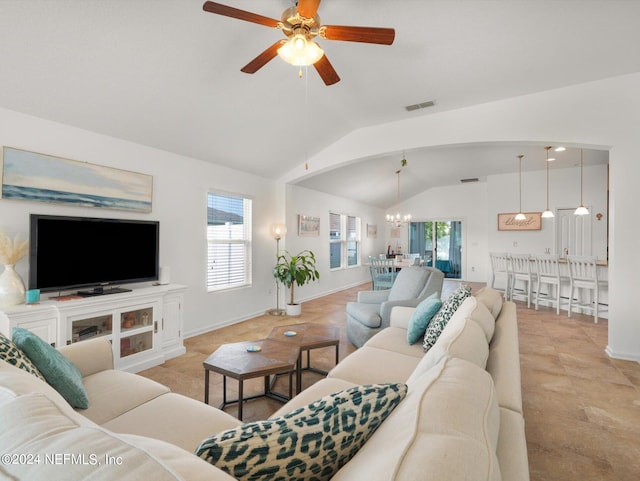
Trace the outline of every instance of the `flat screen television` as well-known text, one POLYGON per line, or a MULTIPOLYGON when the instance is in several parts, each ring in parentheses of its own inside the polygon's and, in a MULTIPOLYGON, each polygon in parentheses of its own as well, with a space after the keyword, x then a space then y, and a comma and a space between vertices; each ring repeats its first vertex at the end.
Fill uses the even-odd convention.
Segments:
POLYGON ((127 289, 112 286, 130 283, 153 281, 158 279, 159 271, 159 221, 149 221, 62 216, 30 214, 29 288, 44 291, 59 291, 85 287, 89 287, 94 289, 77 292, 81 295, 97 295, 127 291, 127 289))

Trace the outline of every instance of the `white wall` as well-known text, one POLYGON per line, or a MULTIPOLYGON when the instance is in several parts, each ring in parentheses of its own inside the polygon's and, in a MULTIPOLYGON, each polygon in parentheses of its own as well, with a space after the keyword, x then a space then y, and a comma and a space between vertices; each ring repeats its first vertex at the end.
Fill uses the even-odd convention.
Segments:
POLYGON ((366 262, 368 256, 377 254, 384 251, 384 214, 381 209, 294 185, 288 185, 286 191, 286 215, 287 233, 285 241, 281 247, 293 254, 306 249, 313 251, 318 259, 317 267, 320 274, 320 280, 301 287, 295 287, 295 301, 302 301, 370 281, 370 274, 368 268, 363 266, 334 270, 329 270, 329 212, 351 215, 360 217, 362 230, 361 253, 361 262, 366 262), (298 235, 298 218, 299 214, 320 217, 320 232, 318 237, 302 237, 298 235), (366 224, 378 224, 378 238, 368 238, 366 234, 366 224))
MULTIPOLYGON (((609 329, 608 353, 615 357, 640 360, 640 324, 635 298, 637 287, 637 274, 640 270, 640 258, 637 254, 637 246, 640 235, 640 224, 637 220, 637 207, 640 203, 640 190, 637 185, 640 178, 640 74, 632 74, 446 112, 412 116, 406 120, 359 129, 347 135, 309 160, 310 165, 319 170, 370 156, 429 146, 499 141, 528 141, 554 145, 595 146, 610 146, 609 329)), ((301 164, 282 179, 288 181, 294 181, 305 173, 301 164)))
MULTIPOLYGON (((431 220, 457 220, 462 221, 462 262, 463 266, 462 277, 465 281, 480 282, 485 282, 487 277, 485 256, 487 251, 487 224, 486 220, 487 204, 487 183, 474 183, 454 186, 449 186, 433 188, 415 196, 398 206, 394 206, 389 212, 398 211, 411 214, 413 221, 417 222, 431 220)), ((408 251, 408 229, 403 228, 400 241, 404 253, 408 251)), ((390 230, 387 226, 386 231, 387 244, 395 245, 398 239, 390 239, 390 230)))
MULTIPOLYGON (((283 187, 269 180, 212 164, 9 111, 0 109, 0 144, 4 145, 153 175, 154 181, 153 210, 152 214, 138 214, 111 210, 83 208, 36 202, 0 199, 0 228, 7 232, 28 234, 28 217, 30 213, 118 218, 152 219, 160 221, 160 264, 171 267, 171 282, 190 286, 185 296, 184 313, 186 335, 202 332, 262 313, 273 305, 273 280, 272 273, 274 246, 269 234, 269 226, 278 220, 278 210, 283 208, 283 187), (220 189, 225 191, 249 195, 254 198, 253 253, 253 283, 251 287, 215 293, 206 293, 206 195, 209 189, 220 189)), ((21 260, 16 268, 26 282, 28 273, 27 260, 21 260)))

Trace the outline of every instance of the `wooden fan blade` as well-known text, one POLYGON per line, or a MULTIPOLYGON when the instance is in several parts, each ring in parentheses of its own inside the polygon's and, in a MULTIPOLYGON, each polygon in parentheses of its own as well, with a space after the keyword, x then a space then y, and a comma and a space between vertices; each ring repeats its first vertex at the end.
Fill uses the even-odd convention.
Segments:
POLYGON ((313 64, 316 70, 326 85, 329 86, 334 84, 340 81, 340 78, 325 54, 317 62, 313 64))
POLYGON ((210 1, 206 1, 203 6, 203 10, 208 12, 230 17, 274 28, 278 26, 279 21, 271 18, 260 15, 210 1))
POLYGON ((313 18, 316 14, 321 0, 299 0, 298 2, 297 9, 298 13, 302 16, 309 19, 313 18))
POLYGON ((250 62, 241 69, 242 72, 252 74, 256 72, 277 55, 277 50, 281 47, 285 40, 279 40, 265 50, 250 62))
POLYGON ((324 38, 330 40, 335 40, 368 43, 390 45, 393 43, 395 36, 395 30, 391 28, 361 27, 353 26, 342 26, 328 25, 321 28, 320 35, 324 38))

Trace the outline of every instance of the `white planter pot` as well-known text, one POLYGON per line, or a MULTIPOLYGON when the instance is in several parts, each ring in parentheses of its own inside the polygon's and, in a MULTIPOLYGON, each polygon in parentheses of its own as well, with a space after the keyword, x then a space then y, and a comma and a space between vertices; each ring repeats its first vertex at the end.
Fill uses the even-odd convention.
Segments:
POLYGON ((287 316, 300 316, 301 314, 301 304, 287 304, 286 307, 286 312, 287 316))
POLYGON ((0 307, 8 307, 24 303, 25 301, 25 286, 22 280, 15 270, 13 265, 9 264, 4 266, 4 270, 0 276, 0 307))

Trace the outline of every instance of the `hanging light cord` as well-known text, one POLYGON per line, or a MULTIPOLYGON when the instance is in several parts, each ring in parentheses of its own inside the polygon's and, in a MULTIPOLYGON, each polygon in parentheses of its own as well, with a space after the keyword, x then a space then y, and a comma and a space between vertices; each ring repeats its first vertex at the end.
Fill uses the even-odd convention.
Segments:
POLYGON ((522 213, 522 161, 523 155, 518 155, 519 161, 519 212, 522 213))
POLYGON ((580 152, 580 206, 583 206, 583 150, 581 147, 580 152))

